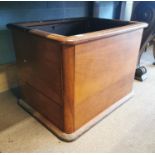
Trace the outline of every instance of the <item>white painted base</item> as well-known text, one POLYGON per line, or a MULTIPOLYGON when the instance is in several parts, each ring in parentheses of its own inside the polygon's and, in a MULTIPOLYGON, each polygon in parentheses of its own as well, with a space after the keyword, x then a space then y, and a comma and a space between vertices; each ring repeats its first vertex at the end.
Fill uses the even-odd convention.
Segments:
POLYGON ((108 115, 119 107, 126 101, 130 99, 133 95, 133 90, 132 92, 128 94, 128 95, 124 97, 104 111, 91 120, 79 129, 74 132, 70 134, 67 134, 63 132, 50 122, 42 115, 27 104, 21 99, 18 100, 18 104, 21 106, 29 113, 33 116, 40 122, 44 125, 53 133, 59 138, 62 140, 69 142, 74 140, 81 136, 81 135, 87 131, 97 123, 107 116, 108 115))

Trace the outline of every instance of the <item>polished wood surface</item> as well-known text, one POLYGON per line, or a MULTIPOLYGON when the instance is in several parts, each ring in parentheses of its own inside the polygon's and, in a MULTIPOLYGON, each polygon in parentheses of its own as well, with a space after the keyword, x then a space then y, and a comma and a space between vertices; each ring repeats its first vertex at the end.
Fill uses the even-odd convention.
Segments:
POLYGON ((70 133, 75 131, 74 121, 74 97, 75 93, 74 91, 75 73, 74 74, 75 66, 75 46, 70 46, 66 45, 68 46, 63 46, 62 57, 62 61, 63 67, 62 65, 63 81, 63 88, 64 106, 64 132, 66 133, 70 133))
POLYGON ((14 42, 20 42, 17 44, 15 44, 16 55, 18 68, 19 68, 19 77, 23 80, 30 84, 33 87, 38 90, 46 96, 50 98, 57 103, 61 105, 62 105, 62 95, 61 88, 62 90, 61 75, 61 58, 60 60, 61 46, 56 42, 51 40, 47 40, 34 35, 30 35, 25 32, 19 32, 15 30, 13 33, 14 33, 14 42))
MULTIPOLYGON (((89 32, 82 34, 78 34, 70 36, 61 35, 62 29, 60 30, 58 34, 47 32, 45 30, 35 29, 29 29, 34 23, 28 23, 28 28, 22 24, 10 24, 8 27, 12 29, 15 48, 17 59, 17 64, 19 72, 20 83, 23 94, 23 99, 52 123, 58 127, 63 132, 69 134, 76 131, 100 113, 132 91, 132 87, 137 60, 143 29, 146 25, 145 23, 127 22, 120 22, 111 20, 95 19, 100 25, 95 32, 95 26, 90 27, 89 32), (108 29, 104 21, 110 25, 108 29), (103 30, 98 30, 102 27, 103 25, 103 30)), ((77 30, 74 32, 66 28, 65 33, 77 33, 77 30)), ((80 32, 84 32, 86 30, 80 30, 80 32)), ((75 24, 72 28, 76 28, 75 24)), ((39 22, 35 25, 38 26, 39 22)))
POLYGON ((75 126, 76 129, 104 110, 118 100, 127 94, 131 92, 132 86, 136 65, 137 58, 139 49, 142 32, 142 30, 136 30, 138 31, 131 32, 99 40, 83 44, 77 45, 75 49, 75 121, 76 119, 75 126))
POLYGON ((28 84, 26 83, 22 83, 22 98, 28 103, 35 109, 41 113, 46 118, 59 128, 62 130, 64 130, 63 121, 63 110, 60 105, 56 104, 55 102, 51 100, 43 94, 38 91, 32 87, 28 84))
POLYGON ((26 103, 23 99, 19 99, 18 102, 19 105, 30 114, 40 122, 55 135, 62 140, 67 142, 71 142, 75 140, 80 137, 80 136, 88 131, 95 125, 101 121, 105 118, 115 110, 121 106, 127 101, 131 98, 132 98, 134 93, 133 94, 133 90, 132 92, 122 98, 118 101, 114 103, 113 104, 113 105, 108 108, 107 109, 103 111, 95 117, 90 120, 89 122, 84 125, 79 129, 72 133, 67 134, 67 133, 62 130, 61 130, 50 121, 43 115, 31 106, 26 103))

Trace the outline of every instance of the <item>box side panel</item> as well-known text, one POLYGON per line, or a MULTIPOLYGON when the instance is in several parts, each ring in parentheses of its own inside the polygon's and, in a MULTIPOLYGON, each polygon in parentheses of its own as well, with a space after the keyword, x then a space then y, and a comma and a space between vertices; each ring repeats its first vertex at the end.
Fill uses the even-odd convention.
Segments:
POLYGON ((137 59, 139 49, 141 40, 142 29, 134 31, 106 38, 77 45, 75 49, 75 109, 75 128, 77 129, 94 117, 98 114, 103 111, 111 105, 126 95, 132 90, 132 86, 133 82, 137 59))
POLYGON ((63 129, 63 109, 62 88, 62 82, 61 75, 62 77, 61 68, 61 54, 62 46, 57 42, 26 32, 18 30, 13 30, 13 38, 16 54, 17 64, 20 84, 22 91, 23 98, 35 109, 55 124, 60 128, 63 129))
POLYGON ((19 70, 19 77, 33 87, 55 102, 61 105, 62 105, 62 98, 61 71, 61 50, 62 48, 60 44, 51 40, 35 35, 29 33, 16 30, 14 31, 13 32, 13 39, 15 47, 17 61, 17 65, 19 70))

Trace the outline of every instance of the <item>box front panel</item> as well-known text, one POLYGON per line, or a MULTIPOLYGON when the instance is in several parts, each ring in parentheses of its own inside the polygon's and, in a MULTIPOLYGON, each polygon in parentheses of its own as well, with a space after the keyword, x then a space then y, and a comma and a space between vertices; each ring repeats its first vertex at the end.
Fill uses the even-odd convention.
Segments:
POLYGON ((141 38, 142 30, 138 30, 136 31, 130 32, 102 39, 81 44, 77 45, 75 49, 75 128, 77 129, 111 105, 132 91, 132 84, 133 82, 137 59, 141 38))

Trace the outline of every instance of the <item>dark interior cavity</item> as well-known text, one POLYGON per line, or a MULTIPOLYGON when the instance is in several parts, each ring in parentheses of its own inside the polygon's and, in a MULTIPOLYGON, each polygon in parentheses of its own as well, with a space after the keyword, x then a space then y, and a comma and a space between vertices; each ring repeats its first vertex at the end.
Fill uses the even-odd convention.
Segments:
POLYGON ((86 19, 82 20, 70 20, 64 21, 50 22, 50 24, 37 25, 29 26, 29 28, 42 30, 50 33, 61 34, 59 35, 69 36, 81 34, 91 32, 102 30, 118 27, 119 27, 131 24, 129 22, 121 21, 116 21, 105 19, 95 19, 87 20, 89 19, 86 19))

